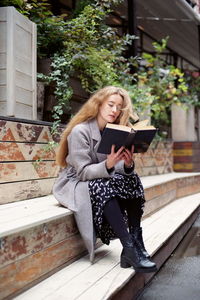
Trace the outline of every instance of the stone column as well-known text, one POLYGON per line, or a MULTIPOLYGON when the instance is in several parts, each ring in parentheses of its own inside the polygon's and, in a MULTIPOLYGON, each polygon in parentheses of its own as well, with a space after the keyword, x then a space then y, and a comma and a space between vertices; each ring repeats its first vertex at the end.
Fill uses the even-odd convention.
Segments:
POLYGON ((184 109, 184 108, 173 103, 172 108, 171 114, 172 120, 172 137, 173 141, 197 141, 197 136, 195 130, 195 114, 194 107, 189 107, 188 109, 184 109))
POLYGON ((190 107, 186 110, 181 107, 176 105, 172 105, 172 135, 174 143, 173 144, 173 156, 174 160, 173 167, 174 171, 179 172, 200 172, 200 142, 198 142, 198 139, 195 121, 195 112, 194 107, 190 107))

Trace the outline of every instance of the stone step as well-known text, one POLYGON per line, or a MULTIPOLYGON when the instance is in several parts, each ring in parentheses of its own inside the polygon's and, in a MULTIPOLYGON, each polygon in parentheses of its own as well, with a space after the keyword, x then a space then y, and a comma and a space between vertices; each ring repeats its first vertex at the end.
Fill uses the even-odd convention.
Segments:
POLYGON ((200 192, 200 173, 178 173, 172 172, 172 173, 150 176, 141 177, 142 183, 145 189, 145 195, 146 201, 145 206, 144 217, 149 215, 153 213, 157 210, 166 205, 172 201, 181 197, 182 197, 200 192))
MULTIPOLYGON (((153 274, 135 274, 134 268, 122 269, 119 265, 119 259, 121 248, 119 241, 115 240, 108 246, 102 245, 96 252, 95 264, 90 264, 87 256, 80 259, 51 276, 17 297, 14 297, 15 300, 27 300, 31 299, 44 300, 73 300, 77 299, 81 300, 96 299, 94 300, 117 299, 134 299, 135 294, 149 281, 153 274)), ((200 205, 200 193, 195 195, 184 197, 174 201, 145 219, 143 223, 144 238, 147 250, 154 258, 159 268, 181 240, 197 217, 200 205)))
POLYGON ((68 209, 61 207, 52 195, 50 196, 42 197, 24 201, 3 205, 0 206, 0 292, 0 300, 34 281, 59 267, 64 264, 69 263, 85 253, 85 248, 82 240, 79 234, 73 215, 68 209))
MULTIPOLYGON (((0 299, 17 292, 36 281, 41 280, 48 276, 52 272, 54 272, 65 264, 69 264, 84 254, 86 250, 77 229, 73 215, 68 209, 61 207, 52 195, 42 197, 6 204, 0 206, 0 299)), ((141 179, 145 189, 146 201, 144 220, 154 212, 177 198, 200 191, 200 173, 171 173, 169 174, 142 177, 141 179)))

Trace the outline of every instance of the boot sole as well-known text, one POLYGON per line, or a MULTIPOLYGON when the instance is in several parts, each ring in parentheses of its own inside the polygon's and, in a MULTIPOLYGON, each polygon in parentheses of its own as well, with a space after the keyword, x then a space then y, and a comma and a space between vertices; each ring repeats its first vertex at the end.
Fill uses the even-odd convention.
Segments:
POLYGON ((136 272, 141 273, 149 273, 156 272, 158 270, 156 266, 151 268, 139 268, 135 267, 131 264, 130 263, 121 261, 120 263, 120 267, 123 268, 128 268, 132 267, 134 268, 136 272))

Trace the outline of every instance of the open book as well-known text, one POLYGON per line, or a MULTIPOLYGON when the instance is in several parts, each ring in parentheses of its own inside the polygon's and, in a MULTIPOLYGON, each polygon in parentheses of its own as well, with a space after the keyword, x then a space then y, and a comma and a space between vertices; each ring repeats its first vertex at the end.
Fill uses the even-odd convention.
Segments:
POLYGON ((97 153, 110 154, 112 145, 115 145, 115 152, 122 146, 126 148, 131 149, 132 145, 134 145, 134 152, 137 153, 146 152, 156 133, 157 129, 153 126, 147 126, 149 120, 145 120, 137 123, 131 127, 120 125, 109 123, 106 126, 103 132, 101 141, 98 148, 97 153))

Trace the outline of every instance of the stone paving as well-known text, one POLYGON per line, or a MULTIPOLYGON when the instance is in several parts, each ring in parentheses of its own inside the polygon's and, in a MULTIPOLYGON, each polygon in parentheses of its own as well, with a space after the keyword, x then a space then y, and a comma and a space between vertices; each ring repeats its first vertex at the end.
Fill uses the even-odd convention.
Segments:
POLYGON ((200 214, 196 221, 186 235, 182 241, 158 273, 153 279, 143 292, 136 300, 173 300, 171 299, 180 300, 200 300, 200 214))

